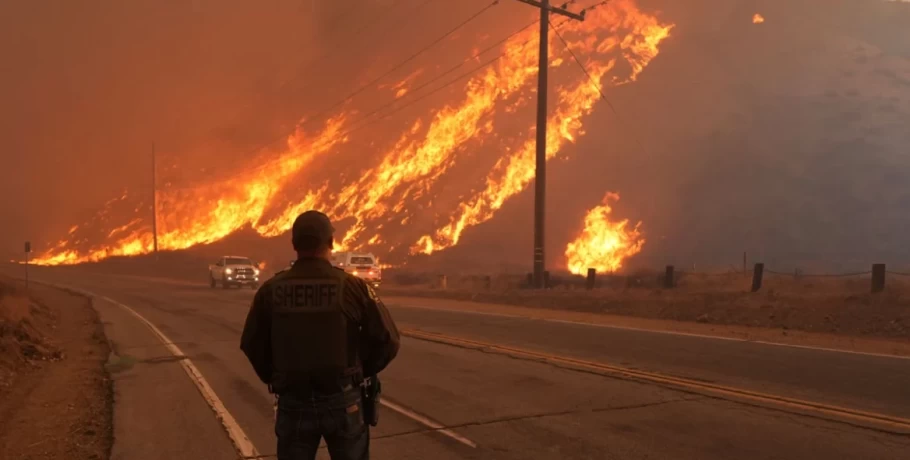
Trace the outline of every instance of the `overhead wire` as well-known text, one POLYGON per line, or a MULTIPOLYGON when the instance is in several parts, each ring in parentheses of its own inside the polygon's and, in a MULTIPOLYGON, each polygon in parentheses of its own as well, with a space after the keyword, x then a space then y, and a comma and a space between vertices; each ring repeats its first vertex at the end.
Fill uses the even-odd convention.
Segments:
MULTIPOLYGON (((379 112, 415 95, 420 90, 429 86, 462 67, 467 63, 471 62, 526 30, 539 23, 539 20, 534 20, 511 34, 503 38, 448 69, 435 77, 415 88, 405 96, 388 102, 366 114, 353 122, 354 126, 340 133, 338 137, 344 137, 372 125, 406 109, 451 86, 469 76, 493 64, 509 54, 508 50, 495 57, 484 62, 477 67, 458 75, 441 86, 406 103, 372 120, 363 122, 379 112)), ((586 7, 581 11, 590 11, 609 2, 603 0, 602 2, 586 7)), ((247 171, 254 173, 271 166, 270 162, 247 171)), ((553 25, 555 31, 570 20, 566 19, 553 25)), ((533 41, 535 36, 523 42, 518 46, 523 46, 533 41)), ((284 138, 279 138, 258 149, 264 148, 284 138)), ((179 187, 178 189, 191 189, 194 187, 179 187)), ((489 8, 492 4, 485 8, 489 8)))
POLYGON ((872 273, 872 270, 859 272, 839 273, 822 273, 808 274, 800 272, 788 273, 776 271, 764 267, 764 272, 771 274, 783 276, 810 277, 817 278, 821 277, 825 278, 832 277, 850 277, 866 275, 872 273))
MULTIPOLYGON (((391 101, 368 113, 353 123, 355 124, 377 113, 383 109, 387 108, 414 94, 445 76, 453 72, 467 63, 473 61, 480 56, 521 33, 532 26, 539 24, 539 20, 535 20, 495 43, 469 57, 430 80, 410 91, 406 96, 391 101)), ((460 80, 494 63, 509 54, 507 50, 475 68, 459 75, 445 84, 422 96, 387 113, 371 122, 344 131, 342 135, 348 135, 374 123, 384 119, 448 87, 460 80)), ((590 11, 608 3, 610 0, 605 0, 587 7, 581 11, 590 11)), ((566 19, 555 25, 551 24, 555 31, 572 19, 566 19)), ((523 46, 535 40, 535 36, 518 45, 523 46)), ((576 3, 573 0, 566 4, 576 3)))
MULTIPOLYGON (((379 112, 415 95, 421 90, 429 86, 462 67, 466 64, 473 61, 532 26, 540 21, 534 21, 532 22, 484 49, 467 58, 431 79, 414 88, 401 98, 394 99, 369 112, 353 122, 352 124, 356 124, 364 120, 369 118, 379 112)), ((379 121, 436 93, 450 86, 456 82, 492 64, 509 54, 505 52, 483 63, 477 67, 459 75, 445 84, 428 93, 425 94, 407 104, 403 105, 375 120, 379 121)), ((371 122, 351 129, 343 133, 346 135, 357 130, 364 126, 371 125, 371 122)), ((531 39, 522 43, 522 46, 531 41, 531 39)))
MULTIPOLYGON (((345 136, 385 119, 443 90, 463 79, 493 64, 509 54, 506 52, 486 61, 477 67, 458 75, 443 85, 409 102, 394 109, 371 121, 355 127, 343 132, 342 136, 345 136)), ((380 108, 389 107, 400 100, 394 100, 380 108)), ((522 46, 532 41, 533 38, 522 43, 522 46)), ((378 109, 367 115, 374 114, 380 110, 378 109)))
MULTIPOLYGON (((634 130, 630 129, 623 116, 618 111, 615 106, 605 94, 601 87, 600 82, 596 81, 586 67, 580 60, 568 43, 551 22, 551 26, 553 26, 555 34, 563 44, 575 62, 590 81, 593 87, 597 90, 601 97, 607 104, 611 111, 616 115, 618 120, 623 124, 625 129, 631 133, 640 150, 646 155, 650 157, 642 142, 634 130)), ((608 3, 605 0, 598 5, 608 3)))
MULTIPOLYGON (((333 53, 337 53, 337 49, 329 47, 325 49, 322 53, 304 63, 303 68, 308 68, 311 63, 327 57, 333 53)), ((401 14, 398 18, 403 19, 408 17, 414 13, 435 0, 424 0, 406 12, 401 14)), ((252 153, 269 147, 277 142, 281 141, 285 137, 278 137, 249 150, 252 153)), ((374 21, 368 21, 365 26, 359 29, 353 36, 360 35, 372 26, 381 23, 374 21)), ((280 90, 287 86, 288 82, 287 82, 278 89, 280 90)), ((292 81, 297 78, 295 77, 290 80, 292 81)), ((397 25, 398 21, 393 24, 397 25)))
MULTIPOLYGON (((393 68, 368 83, 363 85, 340 101, 334 104, 328 109, 322 111, 318 114, 323 116, 328 114, 331 110, 344 103, 352 97, 362 92, 393 72, 399 69, 437 44, 487 11, 500 2, 495 0, 433 41, 405 59, 393 66, 393 68)), ((287 138, 287 136, 281 136, 260 145, 253 149, 248 150, 251 153, 255 153, 287 138)), ((256 172, 271 166, 268 164, 263 164, 246 172, 256 172)), ((424 5, 435 0, 427 0, 420 5, 424 5)), ((320 120, 326 121, 331 117, 326 117, 320 120)), ((311 120, 316 117, 310 117, 311 120)))
POLYGON ((482 15, 498 4, 500 0, 494 0, 486 6, 475 13, 411 55, 374 79, 362 85, 358 88, 339 101, 311 117, 318 119, 351 99, 401 68, 444 40, 449 37, 457 31, 482 15))
MULTIPOLYGON (((338 137, 344 137, 386 119, 395 114, 400 112, 453 85, 459 81, 491 65, 510 53, 506 51, 470 70, 462 73, 438 87, 369 121, 365 121, 380 112, 406 99, 411 98, 420 90, 429 86, 462 67, 468 63, 506 42, 532 26, 539 23, 539 20, 534 20, 511 34, 490 45, 415 88, 406 95, 388 102, 362 116, 353 122, 352 127, 341 132, 338 137)), ((430 46, 426 46, 417 53, 406 58, 404 63, 410 62, 417 56, 441 41, 497 4, 499 0, 492 2, 446 33, 440 38, 434 40, 430 46)), ((582 9, 582 11, 590 11, 610 2, 606 0, 582 9)), ((556 24, 550 23, 559 37, 558 29, 571 19, 566 19, 556 24)), ((267 162, 247 172, 257 172, 272 165, 267 162)), ((281 137, 253 151, 257 151, 287 137, 281 137)), ((358 92, 364 88, 370 87, 382 78, 358 88, 358 92)), ((532 37, 518 45, 523 46, 537 38, 532 37)), ((396 70, 405 64, 400 63, 393 67, 396 70)), ((585 73, 589 75, 586 69, 582 66, 585 73)), ((341 103, 351 97, 347 96, 341 103)))
MULTIPOLYGON (((461 80, 489 66, 509 54, 508 50, 474 68, 459 75, 436 89, 392 110, 373 120, 361 123, 368 118, 401 101, 400 97, 375 109, 354 122, 354 126, 343 132, 342 137, 348 135, 389 117, 447 88, 461 80)), ((487 11, 498 3, 498 0, 492 2, 432 42, 404 60, 385 73, 346 97, 336 105, 342 104, 349 99, 411 61, 487 11)), ((539 22, 535 20, 495 43, 457 64, 411 91, 407 96, 409 97, 455 71, 459 68, 512 38, 539 22)), ((569 46, 557 29, 569 20, 565 20, 557 25, 550 23, 555 33, 564 44, 576 62, 593 83, 593 78, 569 46)), ((610 105, 615 114, 620 115, 607 98, 599 86, 595 84, 596 88, 600 94, 610 105)), ((246 172, 256 172, 272 165, 268 163, 246 172)), ((593 9, 609 2, 603 1, 597 4, 587 7, 583 11, 593 9)), ((521 44, 521 47, 534 40, 533 36, 521 44)), ((180 189, 190 189, 194 187, 180 187, 180 189)), ((168 191, 177 191, 173 189, 168 191)))

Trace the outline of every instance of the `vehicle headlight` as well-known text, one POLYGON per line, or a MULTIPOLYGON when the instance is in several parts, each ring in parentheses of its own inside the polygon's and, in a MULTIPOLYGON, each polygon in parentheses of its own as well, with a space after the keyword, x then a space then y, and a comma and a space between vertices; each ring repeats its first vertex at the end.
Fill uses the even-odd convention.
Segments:
POLYGON ((233 270, 230 268, 226 268, 225 270, 225 274, 232 274, 233 270))
POLYGON ((260 274, 260 270, 257 268, 255 268, 253 269, 254 275, 258 276, 260 274))

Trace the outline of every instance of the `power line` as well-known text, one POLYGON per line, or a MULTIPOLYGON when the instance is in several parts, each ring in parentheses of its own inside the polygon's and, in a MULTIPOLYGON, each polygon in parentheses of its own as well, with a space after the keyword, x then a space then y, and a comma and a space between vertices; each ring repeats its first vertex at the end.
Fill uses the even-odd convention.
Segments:
MULTIPOLYGON (((539 20, 535 20, 520 28, 511 34, 478 52, 414 89, 402 98, 395 99, 371 111, 353 122, 352 127, 342 132, 339 136, 346 136, 385 119, 447 88, 461 80, 491 65, 508 54, 508 51, 504 52, 469 71, 460 74, 440 87, 390 111, 373 120, 361 123, 381 111, 415 95, 418 91, 431 85, 482 55, 502 44, 534 25, 539 23, 539 20)), ((286 136, 281 136, 251 151, 258 151, 286 138, 286 136)), ((602 2, 586 7, 581 11, 591 11, 609 2, 603 0, 602 2)), ((246 171, 255 172, 266 168, 271 165, 267 163, 246 171)), ((570 20, 568 19, 553 25, 554 29, 558 29, 570 20)), ((518 45, 523 46, 535 39, 532 37, 518 45)), ((193 187, 180 187, 168 190, 173 192, 177 189, 193 189, 193 187)), ((494 2, 483 9, 483 12, 498 2, 494 2)))
POLYGON ((499 3, 499 0, 495 0, 472 15, 451 29, 404 60, 400 62, 384 73, 365 84, 360 87, 341 100, 311 117, 317 119, 348 101, 355 96, 374 85, 381 80, 407 64, 457 31, 480 16, 499 3))
POLYGON ((564 8, 551 6, 549 0, 518 0, 538 9, 540 17, 538 60, 535 147, 534 189, 533 236, 533 283, 535 287, 542 289, 547 288, 547 280, 548 274, 545 270, 546 263, 545 254, 546 167, 547 163, 546 152, 547 143, 548 71, 550 66, 549 55, 549 29, 551 25, 550 18, 553 13, 579 21, 584 21, 586 12, 574 13, 564 8))
MULTIPOLYGON (((450 74, 462 67, 467 63, 471 62, 534 25, 539 21, 533 21, 515 32, 458 63, 442 73, 409 91, 407 95, 401 98, 392 100, 373 110, 354 122, 353 124, 359 123, 386 108, 400 102, 404 99, 412 96, 422 89, 450 74)), ((494 58, 483 63, 479 66, 467 72, 461 74, 444 85, 393 111, 378 119, 379 120, 384 119, 406 107, 410 106, 423 99, 488 66, 505 56, 509 53, 502 53, 494 58)), ((344 133, 347 134, 360 129, 360 126, 344 133)), ((532 40, 526 40, 522 45, 526 44, 532 40)), ((373 124, 368 122, 366 125, 373 124)))
MULTIPOLYGON (((421 89, 426 87, 468 63, 524 31, 540 21, 535 20, 495 43, 469 57, 430 80, 410 91, 407 96, 393 100, 375 109, 354 122, 355 124, 366 119, 385 108, 389 107, 414 94, 421 89)), ((476 68, 461 74, 442 86, 394 110, 371 122, 344 131, 342 135, 346 135, 357 131, 366 126, 372 125, 375 121, 379 121, 412 105, 470 75, 490 65, 506 56, 509 52, 503 52, 494 58, 485 62, 476 68)), ((608 0, 584 8, 582 11, 590 11, 608 3, 608 0)), ((554 30, 558 29, 570 20, 567 19, 553 26, 554 30)), ((533 37, 518 45, 523 46, 532 41, 533 37)), ((576 2, 572 0, 569 4, 576 2)))
MULTIPOLYGON (((343 132, 342 136, 348 135, 374 123, 385 119, 394 114, 411 106, 442 90, 488 66, 494 63, 506 55, 502 54, 485 62, 478 67, 463 73, 439 87, 430 92, 425 94, 414 100, 382 115, 382 116, 362 125, 353 127, 347 131, 343 132)), ((383 108, 392 105, 399 100, 395 100, 373 111, 369 114, 361 118, 359 121, 369 117, 378 112, 383 108)))
MULTIPOLYGON (((597 90, 601 97, 608 105, 619 121, 623 124, 625 129, 631 133, 639 148, 645 155, 650 157, 650 155, 634 130, 631 130, 625 120, 602 90, 598 81, 596 81, 571 48, 567 42, 554 26, 554 31, 556 35, 564 45, 567 51, 569 52, 573 59, 590 81, 593 87, 597 90)), ((597 6, 607 3, 607 1, 603 1, 597 6)))
MULTIPOLYGON (((463 73, 439 87, 371 121, 365 121, 385 109, 413 96, 423 89, 438 81, 462 67, 469 62, 471 62, 526 30, 539 22, 535 20, 517 30, 511 34, 503 38, 448 69, 444 72, 416 87, 401 98, 394 99, 362 116, 353 122, 352 127, 342 132, 339 136, 343 137, 383 120, 411 106, 448 87, 505 57, 508 53, 504 52, 473 69, 463 73)), ((189 192, 198 188, 191 186, 182 186, 180 187, 165 187, 164 192, 189 192)), ((255 172, 269 167, 271 163, 265 163, 246 172, 255 172)), ((285 136, 276 139, 252 151, 257 151, 285 138, 285 136)), ((523 46, 533 40, 533 38, 523 42, 518 46, 523 46)), ((555 28, 565 23, 561 22, 555 28)))
MULTIPOLYGON (((383 120, 396 113, 419 102, 436 93, 473 74, 491 65, 509 54, 508 52, 504 52, 474 68, 459 75, 445 84, 413 100, 408 103, 397 108, 372 121, 359 126, 354 127, 342 133, 342 136, 358 131, 366 126, 370 126, 376 122, 383 120)), ((360 118, 356 123, 367 118, 382 109, 400 101, 400 99, 392 101, 360 118)), ((538 23, 540 21, 535 21, 500 41, 505 41, 526 29, 538 23)), ((460 64, 440 76, 444 76, 464 64, 460 64)), ((533 37, 518 45, 523 46, 534 40, 533 37)), ((436 81, 440 78, 437 77, 418 88, 426 87, 429 83, 436 81)), ((484 53, 483 51, 464 61, 467 62, 484 53)), ((561 26, 569 20, 566 20, 553 27, 561 26)))
POLYGON ((592 85, 598 92, 603 100, 607 102, 612 111, 618 116, 619 115, 611 101, 606 96, 600 87, 599 82, 595 80, 586 67, 582 64, 577 56, 566 41, 554 26, 554 32, 563 44, 581 70, 589 79, 592 85))
MULTIPOLYGON (((343 137, 383 120, 415 104, 473 74, 491 65, 508 54, 507 52, 502 53, 477 67, 462 73, 438 88, 388 112, 373 120, 361 123, 379 112, 416 94, 420 90, 438 81, 470 62, 539 22, 534 21, 490 46, 457 64, 430 80, 415 88, 404 97, 390 101, 364 115, 353 122, 352 127, 340 133, 338 137, 343 137)), ((188 187, 175 187, 166 189, 170 191, 194 190, 194 186, 188 187)), ((267 163, 247 171, 256 171, 267 168, 271 165, 267 163)), ((525 45, 534 39, 524 41, 520 46, 525 45)), ((270 142, 270 144, 285 138, 283 137, 270 142)))
MULTIPOLYGON (((593 4, 583 8, 582 11, 590 11, 598 8, 607 4, 611 2, 611 0, 603 0, 598 3, 594 4, 593 4)), ((572 0, 572 1, 568 3, 575 3, 576 0, 572 0)))
MULTIPOLYGON (((484 62, 479 66, 460 74, 440 87, 388 112, 373 120, 365 121, 372 116, 391 106, 415 95, 420 90, 438 81, 470 62, 524 31, 539 22, 535 20, 506 37, 469 57, 428 81, 415 88, 404 97, 390 101, 364 115, 352 123, 352 127, 340 133, 339 137, 346 136, 385 119, 451 86, 461 80, 491 65, 508 54, 508 52, 504 52, 493 58, 484 62)), ((164 192, 188 192, 193 191, 198 187, 188 186, 179 187, 165 187, 164 192)), ((272 163, 265 163, 246 172, 255 172, 270 167, 272 163)), ((286 137, 281 137, 258 149, 261 149, 286 137)), ((523 46, 532 41, 532 38, 523 42, 518 46, 523 46)), ((564 21, 553 27, 559 27, 565 23, 564 21)))
MULTIPOLYGON (((474 14, 467 19, 432 42, 396 65, 391 69, 379 77, 355 90, 354 92, 325 110, 321 111, 317 116, 321 116, 325 115, 335 108, 366 89, 371 87, 377 82, 386 76, 399 69, 458 30, 466 25, 500 2, 496 0, 491 3, 474 14)), ((249 151, 253 153, 266 148, 280 141, 286 139, 286 136, 281 136, 260 145, 249 151)), ((267 167, 268 164, 262 164, 251 171, 258 171, 267 167)), ((425 5, 434 0, 425 0, 420 6, 425 5)), ((314 115, 310 120, 317 119, 314 115)), ((455 83, 451 81, 449 84, 455 83)), ((320 121, 326 121, 325 119, 320 121)))
MULTIPOLYGON (((508 51, 504 52, 493 58, 484 62, 480 66, 458 75, 441 86, 402 105, 370 121, 365 121, 380 112, 416 94, 420 90, 429 86, 457 70, 461 67, 509 40, 539 22, 535 20, 520 28, 511 34, 478 52, 417 87, 402 98, 395 99, 371 111, 353 122, 352 127, 339 134, 341 138, 386 119, 395 114, 424 100, 432 95, 449 87, 461 80, 491 65, 500 59, 508 55, 508 51)), ((445 34, 442 38, 435 40, 433 44, 437 43, 499 2, 494 1, 455 28, 445 34)), ((256 148, 252 152, 258 151, 288 137, 282 136, 256 148)), ((603 1, 585 8, 581 11, 591 11, 609 2, 603 1)), ((270 167, 270 162, 256 167, 246 172, 255 172, 270 167)), ((570 20, 568 19, 553 25, 554 30, 558 35, 558 29, 570 20)), ((532 37, 518 45, 523 46, 535 39, 532 37)), ((432 47, 432 44, 423 48, 418 54, 423 52, 432 47)), ((191 189, 194 187, 180 187, 174 189, 191 189)), ((404 61, 413 60, 413 55, 404 61)), ((363 86, 370 87, 371 83, 363 86)), ((403 63, 395 67, 400 68, 403 63)))

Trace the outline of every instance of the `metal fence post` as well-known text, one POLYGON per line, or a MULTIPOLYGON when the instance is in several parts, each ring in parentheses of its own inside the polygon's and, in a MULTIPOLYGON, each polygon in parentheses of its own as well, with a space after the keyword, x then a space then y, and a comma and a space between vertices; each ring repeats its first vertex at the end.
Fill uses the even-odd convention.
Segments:
POLYGON ((886 264, 872 264, 872 270, 871 293, 878 293, 883 291, 885 286, 886 264))
POLYGON ((756 263, 754 267, 753 275, 751 292, 755 292, 759 291, 762 285, 764 263, 756 263))
POLYGON ((674 287, 674 266, 668 265, 666 268, 664 280, 664 288, 670 289, 674 287))

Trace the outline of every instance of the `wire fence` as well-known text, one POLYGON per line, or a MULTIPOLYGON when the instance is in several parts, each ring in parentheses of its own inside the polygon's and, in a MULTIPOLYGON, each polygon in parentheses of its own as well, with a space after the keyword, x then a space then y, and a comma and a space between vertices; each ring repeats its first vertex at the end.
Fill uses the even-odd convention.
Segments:
MULTIPOLYGON (((858 289, 859 282, 870 283, 871 292, 882 292, 890 276, 891 286, 895 287, 894 277, 910 278, 910 271, 886 270, 883 264, 875 264, 871 270, 856 270, 839 273, 827 272, 805 272, 799 268, 788 271, 769 268, 760 263, 756 266, 743 269, 732 267, 722 271, 700 271, 680 269, 669 265, 662 270, 654 269, 641 269, 618 272, 593 272, 585 274, 555 273, 545 273, 544 283, 548 289, 571 289, 638 288, 674 289, 689 287, 711 289, 746 289, 755 292, 761 289, 763 283, 772 288, 791 286, 797 288, 821 289, 822 285, 812 284, 810 280, 842 280, 849 289, 858 289)), ((532 274, 475 274, 411 272, 394 270, 387 272, 386 278, 390 286, 407 287, 423 286, 432 289, 445 289, 481 291, 528 289, 536 286, 532 274)), ((906 279, 896 284, 906 288, 906 279)))
POLYGON ((783 276, 807 277, 828 278, 851 277, 866 275, 872 274, 871 270, 862 272, 840 273, 816 273, 812 274, 808 273, 804 273, 798 269, 791 273, 781 272, 772 270, 765 268, 764 270, 766 273, 783 276))

